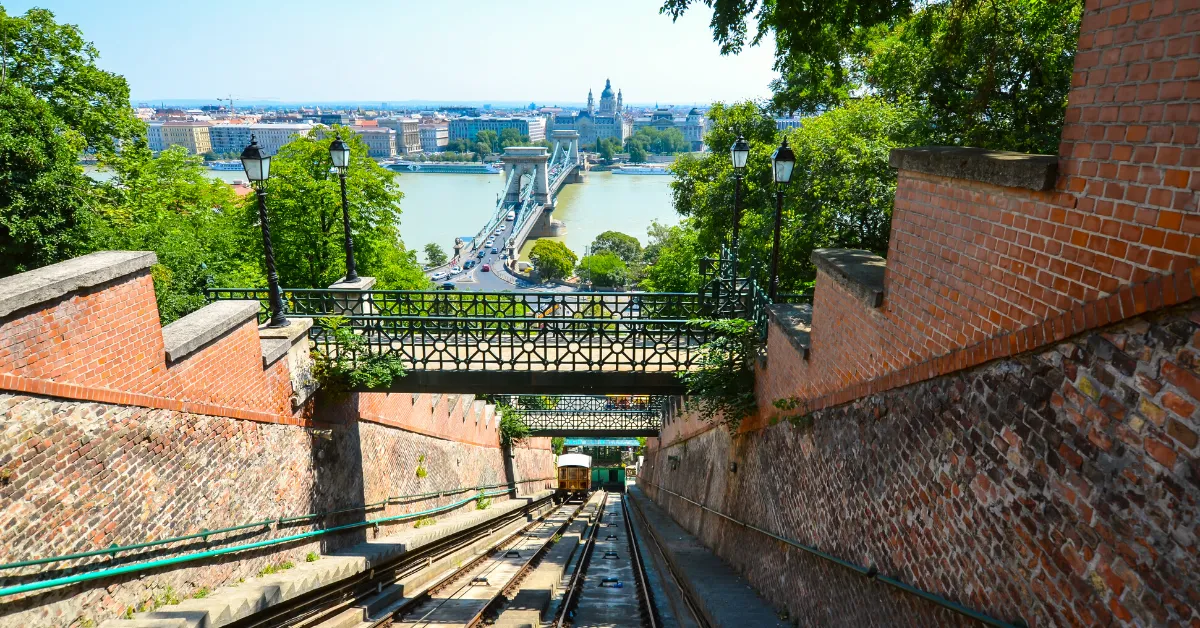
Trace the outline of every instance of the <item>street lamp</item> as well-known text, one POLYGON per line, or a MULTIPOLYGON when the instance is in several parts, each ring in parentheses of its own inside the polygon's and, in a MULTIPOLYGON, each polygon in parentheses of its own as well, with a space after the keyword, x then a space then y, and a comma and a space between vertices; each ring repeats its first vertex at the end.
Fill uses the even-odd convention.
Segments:
POLYGON ((270 157, 258 144, 253 134, 250 143, 242 152, 240 158, 246 174, 256 193, 266 261, 271 317, 268 327, 282 327, 288 325, 288 321, 283 312, 283 301, 274 259, 265 202, 267 181, 270 173, 270 157))
POLYGON ((795 156, 785 137, 781 145, 774 152, 772 156, 772 162, 774 178, 776 185, 776 206, 769 292, 770 301, 775 303, 778 287, 778 261, 782 216, 782 208, 784 189, 790 181, 795 163, 795 156))
POLYGON ((346 267, 345 282, 352 282, 358 279, 353 253, 353 246, 348 211, 348 204, 346 188, 346 173, 349 165, 350 149, 348 145, 342 141, 338 133, 330 146, 329 150, 333 166, 339 174, 344 228, 344 242, 346 257, 346 267))
POLYGON ((737 279, 737 273, 736 269, 739 244, 739 234, 741 210, 741 185, 750 149, 748 142, 740 135, 731 147, 731 158, 734 171, 735 183, 734 206, 734 212, 731 243, 731 270, 735 284, 737 279))

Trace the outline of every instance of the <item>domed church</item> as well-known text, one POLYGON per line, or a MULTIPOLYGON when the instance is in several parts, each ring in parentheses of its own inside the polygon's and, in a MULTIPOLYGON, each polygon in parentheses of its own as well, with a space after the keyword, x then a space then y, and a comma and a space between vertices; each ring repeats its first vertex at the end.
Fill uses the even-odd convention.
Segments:
POLYGON ((608 78, 601 94, 599 108, 596 107, 593 92, 589 90, 586 110, 577 112, 562 113, 553 117, 553 129, 571 129, 580 133, 580 144, 584 146, 594 146, 601 138, 614 137, 623 142, 632 132, 632 122, 625 117, 622 93, 618 89, 615 96, 610 82, 608 78))

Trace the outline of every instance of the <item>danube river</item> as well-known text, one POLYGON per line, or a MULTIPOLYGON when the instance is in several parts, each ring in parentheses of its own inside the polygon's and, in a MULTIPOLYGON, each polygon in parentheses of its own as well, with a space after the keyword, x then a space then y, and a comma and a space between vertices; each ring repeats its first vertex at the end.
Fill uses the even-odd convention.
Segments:
MULTIPOLYGON (((567 224, 567 235, 561 239, 580 256, 597 234, 609 230, 616 230, 634 236, 645 245, 647 228, 654 219, 671 225, 679 220, 671 204, 670 183, 673 177, 658 175, 614 175, 609 172, 590 172, 582 183, 565 185, 560 192, 553 217, 567 224)), ((401 236, 407 247, 421 251, 428 242, 437 242, 450 253, 455 237, 474 235, 491 214, 503 183, 502 175, 396 173, 396 180, 404 195, 401 205, 401 236)), ((230 182, 246 179, 244 173, 237 171, 207 171, 214 177, 230 182)), ((102 179, 105 174, 87 166, 91 175, 102 179)))

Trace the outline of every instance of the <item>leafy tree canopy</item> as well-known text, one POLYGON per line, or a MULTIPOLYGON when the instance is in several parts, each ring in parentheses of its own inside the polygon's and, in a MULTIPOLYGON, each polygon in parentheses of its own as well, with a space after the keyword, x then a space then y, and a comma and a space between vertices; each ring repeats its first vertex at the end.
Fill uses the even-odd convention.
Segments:
POLYGON ((539 239, 530 251, 529 258, 535 269, 539 274, 542 280, 561 280, 567 278, 571 273, 578 259, 577 255, 560 242, 547 239, 539 239))
POLYGON ((431 242, 425 245, 424 250, 428 266, 440 266, 446 263, 448 259, 446 252, 440 245, 431 242))
MULTIPOLYGON (((401 193, 396 185, 393 174, 368 157, 368 148, 358 135, 345 127, 323 128, 314 129, 284 145, 272 160, 267 199, 267 205, 277 266, 282 284, 288 287, 324 288, 345 275, 345 261, 341 201, 338 178, 332 171, 328 151, 336 130, 352 150, 346 180, 357 269, 361 275, 375 276, 381 289, 420 289, 428 286, 414 252, 404 248, 399 236, 401 193)), ((257 212, 254 197, 248 196, 245 211, 250 226, 257 227, 257 212)), ((260 241, 257 247, 261 259, 260 241)))
POLYGON ((877 95, 896 103, 905 98, 921 111, 928 141, 999 149, 1055 153, 1065 112, 1082 9, 1082 0, 953 0, 924 4, 909 0, 818 0, 721 2, 717 0, 666 0, 660 11, 677 18, 699 2, 714 11, 710 25, 724 54, 736 53, 772 34, 775 42, 775 67, 781 76, 772 83, 774 110, 814 114, 842 104, 859 95, 877 95), (748 23, 758 24, 754 33, 749 32, 748 23))
POLYGON ((590 281, 595 287, 617 287, 625 285, 629 277, 629 270, 625 262, 618 256, 610 251, 605 250, 582 258, 577 271, 580 278, 586 281, 590 281))
POLYGON ((663 155, 667 155, 691 151, 691 143, 686 140, 682 132, 676 128, 671 128, 660 130, 649 126, 641 128, 635 133, 626 139, 626 147, 632 154, 632 150, 635 146, 646 152, 663 155))
POLYGON ((597 235, 591 245, 591 254, 596 254, 602 251, 610 251, 622 259, 626 264, 633 265, 640 263, 642 258, 642 248, 640 242, 634 237, 620 232, 609 230, 597 235))
POLYGON ((5 82, 14 81, 30 91, 34 97, 47 104, 55 118, 61 121, 61 126, 77 132, 84 140, 83 148, 103 152, 113 151, 119 141, 128 140, 144 135, 144 126, 134 115, 129 103, 129 89, 124 77, 100 69, 94 64, 100 53, 85 39, 77 26, 55 22, 53 13, 45 9, 32 8, 22 16, 9 16, 0 5, 0 62, 5 82))
POLYGON ((647 265, 645 276, 641 281, 641 287, 650 292, 695 292, 701 286, 701 278, 699 273, 700 261, 704 256, 704 251, 699 242, 698 231, 690 225, 690 221, 686 220, 680 225, 670 226, 654 221, 648 230, 649 242, 643 254, 647 265))

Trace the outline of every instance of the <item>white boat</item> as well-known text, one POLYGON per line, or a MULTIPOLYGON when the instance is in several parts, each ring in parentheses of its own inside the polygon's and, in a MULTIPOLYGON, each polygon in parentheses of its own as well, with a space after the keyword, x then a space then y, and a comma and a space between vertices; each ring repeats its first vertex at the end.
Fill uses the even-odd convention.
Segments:
POLYGON ((670 176, 672 173, 665 168, 649 166, 623 166, 612 170, 612 174, 635 175, 665 175, 670 176))
POLYGON ((210 170, 219 171, 239 171, 243 170, 243 166, 240 161, 234 160, 224 160, 222 161, 215 161, 209 162, 208 167, 210 170))

